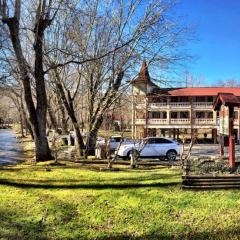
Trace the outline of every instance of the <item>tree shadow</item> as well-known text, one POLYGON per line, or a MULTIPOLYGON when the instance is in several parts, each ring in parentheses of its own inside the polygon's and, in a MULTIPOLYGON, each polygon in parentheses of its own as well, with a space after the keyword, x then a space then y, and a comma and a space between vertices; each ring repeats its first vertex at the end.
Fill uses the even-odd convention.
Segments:
POLYGON ((6 182, 10 181, 13 182, 32 183, 37 184, 35 183, 44 184, 59 183, 63 184, 70 183, 80 183, 84 182, 93 183, 99 182, 104 183, 108 183, 110 182, 115 184, 113 185, 117 185, 119 183, 123 182, 127 184, 136 183, 141 184, 141 182, 154 180, 158 180, 169 179, 169 180, 176 179, 177 176, 180 179, 179 184, 181 179, 179 174, 154 174, 150 174, 145 176, 125 177, 126 178, 122 177, 120 179, 116 174, 116 178, 106 179, 107 178, 102 179, 98 178, 87 179, 89 178, 73 179, 60 179, 62 178, 56 179, 42 179, 26 178, 28 179, 22 178, 13 178, 9 180, 9 178, 0 178, 0 184, 6 182))
POLYGON ((13 181, 5 179, 0 179, 0 184, 3 185, 21 188, 25 188, 46 189, 92 189, 96 190, 115 189, 122 189, 137 188, 154 187, 163 188, 175 186, 180 186, 180 182, 170 182, 144 183, 118 183, 114 184, 108 183, 98 184, 100 183, 76 184, 54 184, 54 185, 46 183, 47 184, 39 184, 39 182, 35 181, 30 183, 13 181))
POLYGON ((130 234, 121 234, 111 235, 100 237, 94 238, 97 240, 174 240, 178 239, 181 240, 183 239, 188 240, 199 240, 228 239, 239 239, 240 231, 240 229, 236 228, 227 228, 229 229, 218 231, 208 231, 196 232, 176 233, 172 232, 172 233, 165 232, 161 229, 155 231, 155 232, 147 234, 143 234, 139 236, 134 236, 130 234))

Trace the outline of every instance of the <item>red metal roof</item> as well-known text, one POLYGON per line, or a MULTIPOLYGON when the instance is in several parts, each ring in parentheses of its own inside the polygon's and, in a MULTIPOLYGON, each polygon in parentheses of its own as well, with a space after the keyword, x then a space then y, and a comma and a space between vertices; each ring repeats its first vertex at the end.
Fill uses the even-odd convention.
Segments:
POLYGON ((224 93, 231 93, 235 95, 236 96, 240 96, 240 87, 196 87, 192 88, 182 88, 171 90, 168 91, 169 94, 173 96, 217 96, 219 92, 224 93))
POLYGON ((219 93, 213 105, 213 107, 215 111, 217 110, 219 111, 222 104, 226 106, 239 107, 240 105, 240 101, 234 94, 230 93, 219 93))

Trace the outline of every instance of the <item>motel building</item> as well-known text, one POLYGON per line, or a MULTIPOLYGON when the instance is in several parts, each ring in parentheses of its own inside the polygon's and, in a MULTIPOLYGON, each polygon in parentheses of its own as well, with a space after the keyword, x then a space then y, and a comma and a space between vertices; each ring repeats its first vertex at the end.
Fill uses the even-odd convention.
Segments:
MULTIPOLYGON (((183 88, 161 88, 151 81, 146 62, 143 62, 142 66, 137 78, 131 82, 132 84, 132 137, 134 138, 155 137, 170 137, 176 139, 180 139, 184 137, 190 139, 193 133, 194 133, 199 142, 202 141, 212 143, 218 143, 219 127, 219 118, 218 113, 213 110, 213 103, 219 93, 231 93, 240 98, 240 88, 226 87, 205 87, 183 88)), ((240 116, 239 118, 240 109, 236 108, 234 110, 234 131, 235 139, 239 144, 240 136, 240 116)))

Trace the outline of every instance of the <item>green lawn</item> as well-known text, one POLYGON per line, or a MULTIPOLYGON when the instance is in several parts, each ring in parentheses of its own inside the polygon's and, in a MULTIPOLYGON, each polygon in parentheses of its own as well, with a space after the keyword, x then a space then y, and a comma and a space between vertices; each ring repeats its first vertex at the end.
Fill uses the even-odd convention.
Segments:
POLYGON ((134 171, 122 166, 120 172, 98 172, 99 166, 83 166, 76 164, 70 164, 66 166, 51 166, 51 171, 45 171, 49 168, 46 163, 34 166, 23 164, 13 167, 0 168, 0 239, 108 239, 239 239, 240 229, 240 191, 205 191, 201 192, 181 191, 180 186, 180 171, 176 169, 165 168, 161 167, 153 169, 140 168, 134 171))

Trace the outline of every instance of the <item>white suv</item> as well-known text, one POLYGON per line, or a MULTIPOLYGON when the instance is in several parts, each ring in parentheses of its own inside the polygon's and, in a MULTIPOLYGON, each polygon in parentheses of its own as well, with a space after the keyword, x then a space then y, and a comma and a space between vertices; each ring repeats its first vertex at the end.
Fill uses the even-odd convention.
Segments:
POLYGON ((164 157, 165 158, 167 158, 167 160, 175 160, 178 154, 179 156, 180 152, 180 144, 174 140, 166 138, 153 137, 149 137, 137 143, 125 144, 121 146, 118 152, 118 156, 126 159, 130 159, 130 155, 133 149, 137 150, 141 158, 156 158, 160 159, 164 157))

